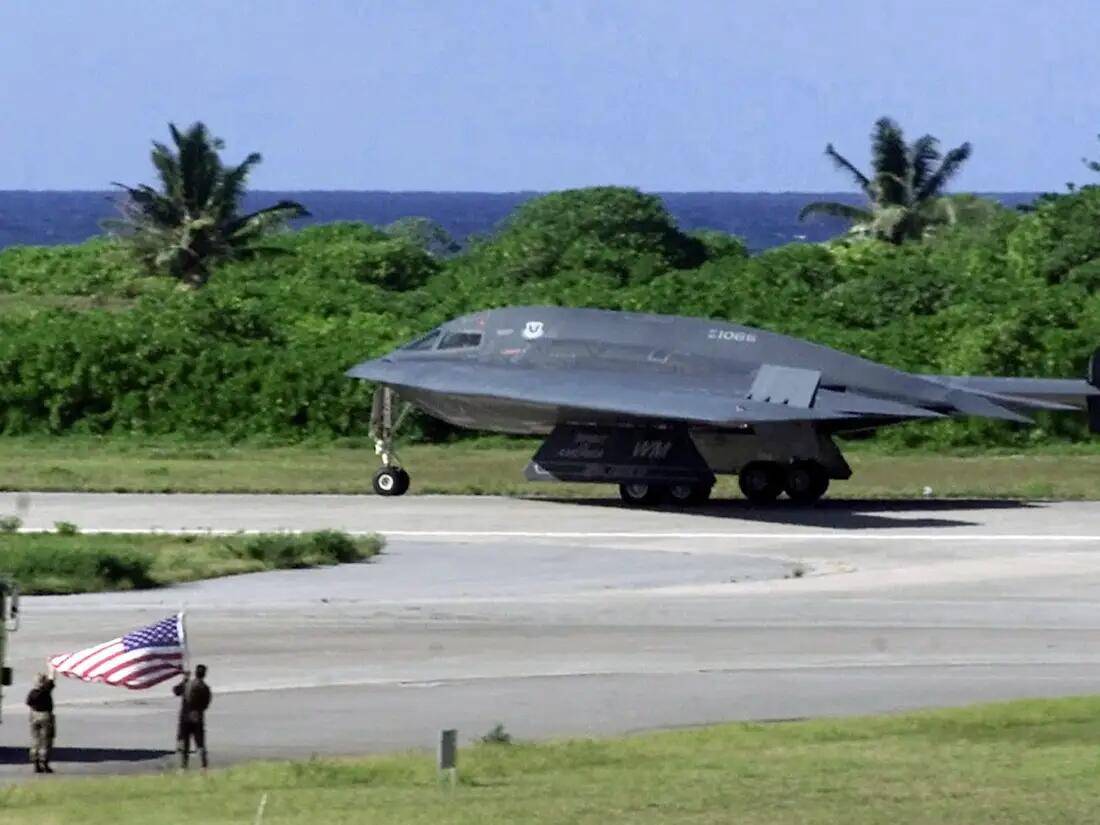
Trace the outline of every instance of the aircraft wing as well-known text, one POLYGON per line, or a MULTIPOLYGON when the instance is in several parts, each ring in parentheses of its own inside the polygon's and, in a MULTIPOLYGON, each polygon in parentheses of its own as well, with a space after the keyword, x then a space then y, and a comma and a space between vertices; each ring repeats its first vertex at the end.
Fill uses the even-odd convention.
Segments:
POLYGON ((1001 402, 1034 409, 1069 410, 1085 408, 1089 398, 1100 397, 1100 390, 1085 380, 954 376, 921 376, 949 387, 983 395, 1001 402))
POLYGON ((462 397, 504 400, 555 409, 572 414, 582 413, 722 426, 772 422, 874 421, 941 417, 938 413, 897 402, 875 399, 853 393, 837 393, 817 389, 818 372, 779 368, 759 374, 748 391, 715 387, 701 379, 676 373, 651 373, 573 368, 536 370, 512 366, 465 362, 414 361, 390 362, 381 359, 360 364, 348 371, 347 376, 386 384, 401 393, 402 388, 462 397))

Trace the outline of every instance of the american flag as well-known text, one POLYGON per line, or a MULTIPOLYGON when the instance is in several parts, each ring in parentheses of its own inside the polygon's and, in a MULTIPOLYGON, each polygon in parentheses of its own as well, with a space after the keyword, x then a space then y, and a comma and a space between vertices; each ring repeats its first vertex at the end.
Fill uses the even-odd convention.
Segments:
POLYGON ((149 688, 183 672, 185 641, 182 612, 106 642, 71 653, 51 657, 49 663, 59 674, 89 682, 98 682, 134 689, 149 688))

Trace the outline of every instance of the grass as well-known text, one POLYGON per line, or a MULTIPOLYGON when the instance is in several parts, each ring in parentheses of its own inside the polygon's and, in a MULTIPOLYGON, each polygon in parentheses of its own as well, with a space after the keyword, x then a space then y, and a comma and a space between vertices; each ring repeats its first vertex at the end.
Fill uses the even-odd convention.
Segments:
MULTIPOLYGON (((0 437, 0 490, 164 492, 367 493, 378 461, 366 439, 335 444, 278 446, 192 443, 163 439, 68 437, 60 438, 0 437)), ((1037 448, 1021 453, 996 452, 947 455, 926 452, 884 453, 856 444, 846 448, 854 473, 852 481, 834 483, 831 497, 918 498, 927 485, 936 497, 994 497, 1100 499, 1100 454, 1090 444, 1077 448, 1037 448)), ((534 483, 523 481, 522 470, 537 447, 537 442, 494 440, 443 445, 415 445, 404 448, 400 456, 413 477, 412 493, 489 494, 579 497, 603 497, 617 495, 610 485, 534 483)), ((734 477, 721 477, 715 495, 719 497, 739 497, 734 477)))
POLYGON ((737 823, 741 825, 901 825, 911 823, 966 825, 1028 825, 1093 822, 1100 781, 1095 743, 1100 735, 1100 698, 1030 701, 885 717, 772 724, 736 724, 600 741, 573 741, 545 744, 475 745, 459 750, 459 786, 452 791, 440 784, 428 755, 244 765, 202 775, 31 781, 0 791, 0 820, 32 825, 39 823, 236 823, 253 822, 260 797, 267 794, 264 825, 324 821, 346 823, 594 823, 737 823))
POLYGON ((282 534, 219 537, 190 535, 174 536, 147 534, 110 534, 36 533, 0 535, 0 571, 17 582, 23 594, 60 594, 153 588, 176 583, 267 570, 320 566, 366 560, 380 552, 383 541, 377 537, 354 538, 334 530, 296 535, 282 534))

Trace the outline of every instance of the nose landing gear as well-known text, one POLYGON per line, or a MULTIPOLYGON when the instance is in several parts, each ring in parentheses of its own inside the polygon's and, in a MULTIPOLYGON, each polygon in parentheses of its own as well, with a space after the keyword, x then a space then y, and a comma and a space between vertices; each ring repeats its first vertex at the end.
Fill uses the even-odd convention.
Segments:
POLYGON ((410 476, 401 466, 394 449, 394 436, 411 408, 410 404, 404 404, 394 421, 393 410, 397 395, 389 388, 381 385, 375 391, 372 403, 370 433, 375 442, 375 452, 381 459, 383 465, 372 477, 372 486, 376 494, 383 496, 400 496, 408 491, 410 484, 410 476))

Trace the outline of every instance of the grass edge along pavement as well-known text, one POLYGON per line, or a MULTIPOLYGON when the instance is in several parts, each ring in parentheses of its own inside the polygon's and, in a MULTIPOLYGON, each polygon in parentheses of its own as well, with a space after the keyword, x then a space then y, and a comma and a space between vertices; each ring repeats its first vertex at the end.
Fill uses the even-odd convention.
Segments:
POLYGON ((573 740, 534 744, 468 744, 473 736, 460 731, 459 786, 450 792, 441 786, 430 754, 244 764, 208 774, 29 781, 0 791, 0 817, 25 825, 77 821, 85 824, 147 822, 153 809, 157 824, 253 822, 259 800, 266 794, 265 824, 312 822, 321 810, 329 821, 345 823, 507 823, 525 821, 564 823, 642 822, 745 823, 749 825, 942 823, 997 825, 1093 822, 1100 783, 1095 744, 1100 732, 1100 696, 1050 700, 1029 700, 897 715, 762 724, 740 723, 600 740, 573 740))
MULTIPOLYGON (((359 439, 335 443, 277 445, 208 443, 152 438, 105 438, 69 436, 56 438, 0 437, 0 490, 18 491, 254 493, 371 493, 371 476, 380 464, 370 445, 359 439)), ((833 484, 830 498, 997 497, 1017 498, 1100 499, 1100 451, 1093 442, 1010 451, 1002 449, 946 454, 931 449, 889 452, 858 444, 844 446, 853 470, 853 479, 833 484)), ((615 497, 613 485, 525 482, 521 473, 538 446, 535 440, 486 439, 439 445, 407 445, 399 453, 412 475, 410 494, 520 495, 542 497, 615 497)), ((735 477, 721 476, 714 494, 719 498, 740 498, 735 477)))
POLYGON ((220 536, 207 535, 119 534, 0 533, 0 572, 15 581, 24 595, 64 594, 157 588, 179 583, 254 572, 322 566, 366 561, 379 553, 385 541, 377 535, 353 537, 335 530, 298 534, 280 533, 220 536))

